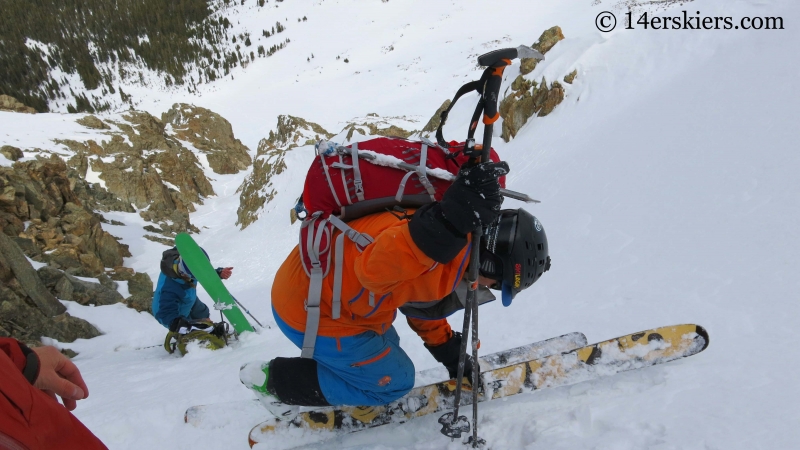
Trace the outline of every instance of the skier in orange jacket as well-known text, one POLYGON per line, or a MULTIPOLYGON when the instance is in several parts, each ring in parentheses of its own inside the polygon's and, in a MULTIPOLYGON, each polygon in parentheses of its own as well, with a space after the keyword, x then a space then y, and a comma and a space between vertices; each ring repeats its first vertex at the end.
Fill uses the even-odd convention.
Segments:
MULTIPOLYGON (((361 250, 354 242, 346 241, 343 250, 339 315, 331 314, 337 281, 331 270, 323 280, 320 298, 320 318, 312 358, 276 358, 269 362, 256 361, 242 366, 240 378, 276 416, 287 419, 296 415, 299 406, 360 405, 383 405, 402 397, 413 387, 415 368, 399 344, 399 338, 392 324, 399 308, 436 360, 442 363, 455 379, 462 335, 452 331, 445 317, 464 307, 466 284, 463 280, 471 247, 469 233, 481 225, 485 230, 481 256, 479 303, 495 300, 487 287, 502 291, 503 302, 507 307, 515 295, 535 282, 550 266, 546 235, 538 220, 524 210, 500 210, 502 199, 498 177, 509 173, 506 162, 486 162, 463 171, 438 202, 422 206, 410 219, 398 217, 389 212, 374 214, 349 222, 351 228, 375 237, 374 241, 361 250)), ((303 266, 299 247, 295 247, 276 274, 272 292, 273 313, 278 326, 295 345, 302 349, 308 316, 306 302, 309 295, 310 279, 303 266)), ((469 377, 472 369, 468 359, 465 376, 469 377)))

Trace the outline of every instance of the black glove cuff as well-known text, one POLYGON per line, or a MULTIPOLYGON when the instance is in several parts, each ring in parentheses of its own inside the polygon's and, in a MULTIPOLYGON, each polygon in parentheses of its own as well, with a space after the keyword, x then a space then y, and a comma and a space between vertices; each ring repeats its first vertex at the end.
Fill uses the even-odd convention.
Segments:
POLYGON ((20 348, 22 352, 26 358, 26 363, 25 367, 23 371, 23 375, 29 382, 32 386, 34 384, 39 375, 40 363, 38 356, 35 352, 23 344, 18 342, 20 348))
POLYGON ((267 384, 267 391, 284 403, 289 405, 312 406, 331 406, 322 393, 317 374, 317 363, 314 359, 302 358, 289 358, 277 357, 270 362, 267 384))
POLYGON ((434 203, 423 206, 416 211, 409 223, 409 231, 412 239, 417 247, 426 255, 435 261, 444 264, 451 262, 467 244, 467 237, 460 232, 449 222, 444 218, 439 203, 434 203))
MULTIPOLYGON (((448 371, 450 377, 453 379, 457 377, 457 372, 462 340, 462 333, 454 332, 450 339, 445 343, 438 346, 428 346, 426 343, 425 346, 434 358, 439 362, 443 364, 448 371)), ((471 355, 466 355, 464 370, 464 376, 471 380, 473 369, 473 361, 471 355)))

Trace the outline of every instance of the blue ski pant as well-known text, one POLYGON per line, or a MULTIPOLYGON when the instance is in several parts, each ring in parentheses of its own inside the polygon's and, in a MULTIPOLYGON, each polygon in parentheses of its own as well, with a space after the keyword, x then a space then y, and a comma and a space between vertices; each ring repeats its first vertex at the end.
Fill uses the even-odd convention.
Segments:
MULTIPOLYGON (((317 374, 321 390, 326 400, 332 405, 377 406, 386 404, 398 399, 410 391, 414 385, 415 369, 411 360, 399 345, 399 337, 394 327, 390 327, 383 335, 370 331, 353 336, 345 337, 317 337, 313 359, 317 362, 317 374)), ((279 328, 298 348, 302 348, 304 333, 288 326, 273 309, 273 314, 279 328)))

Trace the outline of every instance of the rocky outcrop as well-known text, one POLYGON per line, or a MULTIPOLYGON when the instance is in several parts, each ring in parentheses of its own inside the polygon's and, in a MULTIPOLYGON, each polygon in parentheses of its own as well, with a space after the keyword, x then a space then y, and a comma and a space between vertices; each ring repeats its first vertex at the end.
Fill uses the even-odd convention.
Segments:
POLYGON ((101 334, 93 325, 82 319, 72 316, 67 312, 50 318, 33 306, 24 297, 20 296, 3 284, 0 288, 0 336, 15 338, 30 346, 42 346, 41 338, 48 337, 66 344, 80 338, 87 339, 98 336, 101 334))
POLYGON ((206 155, 209 165, 216 174, 233 174, 248 168, 252 162, 247 147, 242 144, 240 140, 235 138, 230 123, 221 116, 207 109, 186 104, 174 104, 170 110, 162 114, 161 119, 164 123, 171 126, 176 138, 189 143, 206 155))
POLYGON ((94 129, 103 130, 107 130, 111 128, 110 126, 98 118, 92 115, 88 115, 76 120, 76 122, 86 127, 94 129))
POLYGON ((15 282, 22 288, 18 292, 29 298, 36 307, 48 317, 52 317, 65 312, 66 308, 48 291, 29 262, 20 248, 6 235, 0 233, 0 264, 7 272, 4 277, 4 283, 10 286, 15 282))
POLYGON ((62 342, 71 342, 79 338, 89 338, 101 335, 96 328, 84 320, 71 316, 65 312, 66 308, 54 298, 15 242, 4 234, 0 232, 0 336, 13 337, 31 346, 41 345, 41 340, 44 335, 62 342))
POLYGON ((512 84, 512 92, 500 103, 500 113, 503 120, 501 137, 507 142, 514 138, 521 127, 534 115, 545 116, 551 113, 564 98, 565 93, 563 87, 557 82, 553 82, 549 87, 545 78, 538 84, 534 81, 525 79, 520 75, 512 84))
MULTIPOLYGON (((545 31, 544 31, 537 41, 531 47, 544 55, 558 42, 564 39, 563 33, 559 26, 555 26, 545 31)), ((534 70, 538 62, 537 60, 530 58, 522 58, 520 64, 520 72, 522 75, 526 75, 534 70)))
POLYGON ((243 229, 257 220, 259 211, 277 194, 272 178, 287 169, 284 160, 285 154, 292 149, 299 146, 312 145, 321 138, 330 139, 333 135, 317 124, 294 116, 282 115, 278 117, 278 122, 275 132, 270 131, 268 138, 262 139, 259 143, 252 173, 247 177, 236 192, 240 192, 240 205, 237 212, 237 224, 243 229))
POLYGON ((128 290, 131 295, 125 299, 126 305, 136 310, 141 312, 145 311, 152 314, 151 308, 154 289, 153 282, 147 274, 143 273, 136 273, 131 269, 119 267, 121 268, 116 268, 112 278, 116 280, 127 281, 128 285, 128 290))
POLYGON ((447 109, 451 105, 451 100, 447 98, 443 103, 423 128, 422 127, 421 133, 431 133, 436 131, 441 123, 441 113, 447 109))
POLYGON ((381 119, 376 113, 371 113, 367 115, 367 121, 359 123, 354 122, 347 125, 342 131, 347 133, 345 138, 348 142, 352 140, 356 132, 363 136, 379 136, 407 138, 416 132, 414 131, 408 131, 384 119, 381 119))
MULTIPOLYGON (((216 173, 234 173, 247 168, 250 161, 247 148, 234 138, 230 123, 208 110, 180 104, 164 114, 162 121, 145 112, 129 111, 119 121, 86 115, 76 121, 109 139, 57 141, 75 154, 65 161, 55 151, 30 149, 38 158, 0 167, 0 335, 13 337, 38 346, 43 335, 65 343, 101 334, 90 323, 68 315, 59 299, 86 305, 105 305, 122 302, 139 311, 150 311, 154 284, 148 275, 123 267, 123 258, 130 255, 128 248, 103 229, 105 211, 137 212, 152 224, 144 228, 163 237, 149 235, 145 237, 172 245, 170 237, 181 231, 198 231, 189 221, 189 213, 214 191, 204 172, 205 160, 216 173), (124 281, 130 295, 124 298, 117 289, 124 281), (47 264, 35 271, 30 261, 47 264), (96 278, 97 282, 82 277, 96 278)), ((11 160, 22 158, 22 151, 14 147, 2 146, 2 154, 11 160)), ((275 136, 270 147, 276 151, 279 139, 275 136)))
POLYGON ((97 283, 81 280, 73 276, 48 266, 44 266, 37 271, 39 275, 49 289, 53 291, 59 299, 73 301, 83 305, 107 305, 121 302, 125 300, 121 294, 116 290, 116 284, 106 276, 101 277, 106 283, 99 282, 97 283))
POLYGON ((575 79, 577 76, 577 69, 575 69, 564 77, 564 82, 567 84, 572 84, 575 79))
POLYGON ((50 158, 16 163, 11 167, 0 167, 0 227, 5 235, 13 237, 26 254, 33 259, 67 271, 73 275, 95 277, 105 272, 105 267, 122 266, 123 257, 130 256, 128 248, 102 229, 100 216, 86 210, 70 187, 65 162, 54 155, 50 158))
POLYGON ((0 111, 8 111, 22 113, 35 114, 36 110, 33 108, 25 105, 20 102, 15 98, 8 95, 0 95, 0 111))
POLYGON ((24 156, 22 151, 18 148, 11 146, 7 145, 3 145, 0 149, 0 153, 8 159, 12 161, 16 161, 20 159, 24 156))
MULTIPOLYGON (((132 213, 136 211, 130 202, 126 202, 121 200, 98 183, 91 183, 78 176, 76 170, 70 168, 67 173, 73 191, 81 201, 87 210, 104 212, 117 211, 132 213)), ((102 217, 101 218, 102 223, 107 223, 102 217)), ((124 225, 120 223, 113 223, 111 224, 124 225)))
POLYGON ((66 163, 57 156, 16 163, 11 167, 0 167, 0 283, 0 335, 13 337, 32 345, 41 345, 41 337, 46 336, 64 343, 80 338, 90 338, 100 334, 94 326, 65 312, 65 307, 56 299, 71 300, 86 305, 104 305, 121 302, 149 309, 153 288, 152 282, 147 275, 122 267, 123 257, 130 255, 126 246, 102 229, 103 217, 88 209, 78 193, 70 188, 71 184, 90 190, 85 180, 68 180, 66 163), (125 299, 117 291, 117 283, 111 279, 128 281, 129 298, 125 299), (29 258, 49 265, 34 270, 29 258), (79 276, 98 278, 98 283, 82 280, 79 276))
MULTIPOLYGON (((525 79, 524 75, 532 72, 536 64, 536 60, 523 58, 520 69, 521 74, 512 83, 509 91, 505 98, 500 102, 499 109, 500 114, 503 119, 501 137, 507 142, 515 137, 522 126, 533 116, 545 116, 551 113, 555 108, 564 99, 565 93, 563 86, 556 81, 549 85, 544 77, 539 83, 534 80, 525 79)), ((559 26, 555 26, 545 31, 533 46, 538 51, 545 55, 558 41, 565 39, 559 26)))
MULTIPOLYGON (((313 144, 323 137, 327 139, 331 138, 333 135, 317 124, 298 117, 287 115, 279 115, 277 125, 275 132, 270 131, 267 139, 265 140, 263 149, 268 151, 278 149, 288 150, 294 147, 313 144)), ((258 148, 261 149, 261 143, 258 148)))
POLYGON ((69 160, 76 173, 76 178, 85 179, 89 170, 98 174, 104 185, 95 189, 104 197, 103 191, 107 191, 115 200, 107 198, 100 199, 107 207, 130 209, 132 204, 144 219, 154 223, 151 231, 173 238, 176 233, 188 231, 199 232, 190 222, 189 215, 204 198, 214 194, 213 188, 204 173, 202 165, 193 152, 182 145, 181 141, 168 134, 164 123, 146 112, 132 111, 124 116, 125 122, 113 122, 125 135, 112 134, 109 141, 98 143, 93 140, 82 142, 67 140, 59 142, 77 153, 69 160))

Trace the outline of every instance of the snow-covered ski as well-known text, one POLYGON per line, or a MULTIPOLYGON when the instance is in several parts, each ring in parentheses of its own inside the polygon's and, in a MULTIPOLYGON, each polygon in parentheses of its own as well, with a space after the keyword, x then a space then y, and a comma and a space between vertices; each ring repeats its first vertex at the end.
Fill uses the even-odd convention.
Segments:
MULTIPOLYGON (((557 337, 486 355, 479 359, 482 372, 522 362, 568 351, 585 346, 588 342, 584 334, 578 332, 574 332, 557 337)), ((255 420, 261 420, 269 414, 256 398, 246 400, 191 406, 186 411, 184 417, 185 422, 195 426, 201 426, 215 428, 227 425, 230 421, 230 417, 236 415, 241 418, 242 411, 252 411, 255 420)), ((418 372, 415 377, 417 386, 423 386, 444 380, 448 377, 447 370, 442 367, 438 367, 418 372)))
MULTIPOLYGON (((489 370, 482 369, 479 402, 542 389, 566 385, 667 362, 696 354, 708 347, 709 337, 705 329, 699 325, 686 324, 653 329, 622 336, 598 343, 489 370)), ((302 412, 294 420, 286 421, 272 418, 254 427, 249 434, 250 447, 275 440, 276 434, 288 432, 297 437, 296 445, 305 445, 307 439, 325 439, 333 436, 330 432, 354 432, 391 423, 402 423, 414 418, 447 410, 453 407, 455 380, 450 380, 412 389, 406 396, 388 405, 377 407, 331 407, 302 412), (309 430, 313 432, 297 436, 293 431, 309 430)), ((462 402, 471 402, 471 396, 462 396, 462 402)))

